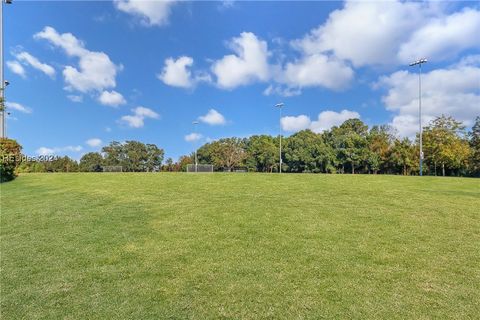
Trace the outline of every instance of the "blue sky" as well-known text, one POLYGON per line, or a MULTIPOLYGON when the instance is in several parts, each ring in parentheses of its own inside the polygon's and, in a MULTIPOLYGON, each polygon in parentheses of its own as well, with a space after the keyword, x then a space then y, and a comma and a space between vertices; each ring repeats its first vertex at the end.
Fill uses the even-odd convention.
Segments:
POLYGON ((4 8, 4 24, 5 76, 11 83, 6 92, 10 115, 7 121, 8 136, 16 139, 23 145, 25 154, 65 154, 77 159, 86 152, 99 150, 110 141, 138 140, 165 148, 166 156, 175 159, 209 140, 230 136, 248 136, 254 134, 277 134, 280 128, 278 111, 272 106, 279 102, 285 102, 281 124, 287 135, 307 127, 318 133, 351 117, 359 117, 369 125, 390 123, 401 136, 413 136, 418 127, 418 69, 408 68, 408 62, 425 56, 430 60, 424 67, 424 122, 443 113, 454 116, 469 126, 480 112, 480 10, 477 2, 435 2, 431 3, 381 2, 187 2, 164 1, 146 2, 123 1, 45 2, 17 2, 4 8), (200 122, 194 129, 191 122, 196 120, 200 122))

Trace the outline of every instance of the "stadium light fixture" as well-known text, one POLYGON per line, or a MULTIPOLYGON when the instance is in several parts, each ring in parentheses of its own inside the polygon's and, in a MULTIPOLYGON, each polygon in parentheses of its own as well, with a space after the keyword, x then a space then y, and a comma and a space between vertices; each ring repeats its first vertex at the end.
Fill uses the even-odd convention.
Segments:
MULTIPOLYGON (((199 172, 198 171, 198 163, 197 150, 197 146, 195 145, 195 173, 199 172)), ((196 132, 196 127, 199 123, 199 121, 193 121, 192 123, 194 126, 194 132, 196 132)))
POLYGON ((282 126, 281 122, 282 116, 282 108, 284 107, 284 103, 279 103, 274 106, 277 108, 279 108, 280 112, 280 118, 279 122, 280 128, 279 147, 279 173, 282 173, 282 126))
POLYGON ((419 120, 419 132, 420 154, 420 164, 419 162, 420 169, 419 173, 421 177, 423 174, 423 157, 424 159, 422 140, 423 131, 422 126, 422 103, 421 98, 422 100, 421 88, 421 84, 422 64, 423 64, 427 62, 427 58, 423 58, 413 62, 408 66, 414 66, 418 65, 419 67, 419 120))

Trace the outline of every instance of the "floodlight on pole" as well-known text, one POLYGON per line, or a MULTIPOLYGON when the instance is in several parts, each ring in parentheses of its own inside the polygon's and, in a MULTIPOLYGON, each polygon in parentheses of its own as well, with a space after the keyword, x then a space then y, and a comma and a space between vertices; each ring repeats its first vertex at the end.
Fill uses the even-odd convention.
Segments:
MULTIPOLYGON (((195 173, 197 173, 198 169, 198 164, 197 151, 197 147, 195 144, 195 160, 194 158, 195 164, 195 173)), ((196 132, 196 126, 200 123, 197 121, 193 121, 192 123, 194 126, 194 132, 196 132)))
POLYGON ((3 28, 3 8, 4 4, 11 4, 13 0, 2 0, 0 4, 0 97, 2 108, 0 111, 0 138, 6 138, 5 114, 6 113, 4 109, 5 107, 5 86, 9 84, 4 81, 4 62, 3 41, 4 37, 3 28))
POLYGON ((409 66, 414 66, 418 65, 419 67, 419 120, 419 135, 420 153, 420 157, 419 164, 420 168, 419 173, 421 177, 423 174, 423 157, 424 159, 422 140, 423 133, 422 124, 422 103, 421 84, 422 64, 426 63, 428 60, 425 58, 412 62, 409 66))
POLYGON ((280 126, 279 133, 280 131, 279 138, 279 173, 282 173, 282 126, 281 122, 282 116, 282 108, 284 107, 284 103, 279 103, 274 106, 277 108, 279 108, 280 112, 280 120, 279 124, 280 126))

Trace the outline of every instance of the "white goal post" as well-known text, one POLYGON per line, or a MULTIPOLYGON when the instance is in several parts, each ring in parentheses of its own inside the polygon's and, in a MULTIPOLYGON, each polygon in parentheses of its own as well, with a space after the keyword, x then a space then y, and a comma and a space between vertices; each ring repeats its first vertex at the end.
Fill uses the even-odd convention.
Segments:
POLYGON ((197 164, 199 165, 192 164, 188 164, 186 170, 187 168, 187 172, 192 173, 196 173, 194 172, 201 173, 209 173, 213 172, 213 165, 209 164, 197 164))

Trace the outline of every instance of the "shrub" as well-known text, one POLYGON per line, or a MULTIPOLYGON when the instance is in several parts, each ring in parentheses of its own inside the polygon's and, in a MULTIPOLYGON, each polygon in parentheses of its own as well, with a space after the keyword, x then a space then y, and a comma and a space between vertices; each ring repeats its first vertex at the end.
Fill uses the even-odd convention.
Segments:
POLYGON ((21 151, 22 147, 14 140, 6 138, 0 138, 0 182, 4 182, 12 180, 16 177, 15 169, 20 161, 21 155, 21 151))

